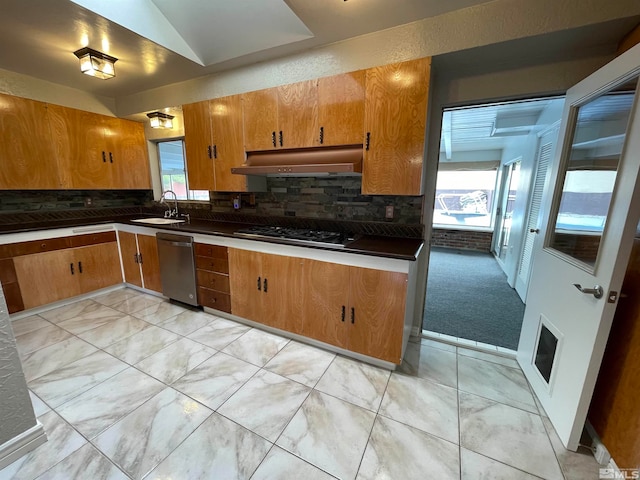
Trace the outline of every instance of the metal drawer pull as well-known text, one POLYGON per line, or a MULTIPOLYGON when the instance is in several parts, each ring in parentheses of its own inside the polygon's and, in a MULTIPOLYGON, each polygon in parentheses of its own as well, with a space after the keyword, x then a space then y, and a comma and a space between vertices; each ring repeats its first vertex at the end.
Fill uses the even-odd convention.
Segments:
POLYGON ((80 260, 78 263, 78 267, 79 273, 83 274, 81 273, 83 273, 82 267, 82 264, 80 260))
POLYGON ((353 306, 351 309, 351 323, 354 324, 355 322, 355 309, 353 306))
POLYGON ((258 291, 261 291, 261 277, 258 277, 257 280, 257 287, 258 291))
POLYGON ((266 294, 267 292, 267 278, 264 278, 263 285, 263 290, 266 294))
POLYGON ((581 292, 587 294, 591 294, 597 299, 598 299, 602 298, 604 293, 603 289, 600 285, 596 285, 592 288, 584 288, 579 284, 572 284, 581 292))
POLYGON ((72 262, 70 265, 70 271, 73 276, 75 274, 74 270, 74 266, 72 262))
POLYGON ((272 139, 273 147, 276 147, 276 133, 274 130, 272 133, 272 139))
POLYGON ((346 309, 344 305, 342 307, 341 317, 341 321, 344 322, 345 320, 345 311, 346 309))

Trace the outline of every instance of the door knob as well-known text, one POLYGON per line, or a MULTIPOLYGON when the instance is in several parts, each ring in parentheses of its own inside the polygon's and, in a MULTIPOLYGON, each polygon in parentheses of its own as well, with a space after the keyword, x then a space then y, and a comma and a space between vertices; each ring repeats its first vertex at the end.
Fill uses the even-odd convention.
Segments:
POLYGON ((587 294, 591 294, 597 299, 599 299, 603 297, 603 289, 600 285, 596 285, 592 288, 584 288, 579 284, 574 284, 575 287, 581 292, 587 294))

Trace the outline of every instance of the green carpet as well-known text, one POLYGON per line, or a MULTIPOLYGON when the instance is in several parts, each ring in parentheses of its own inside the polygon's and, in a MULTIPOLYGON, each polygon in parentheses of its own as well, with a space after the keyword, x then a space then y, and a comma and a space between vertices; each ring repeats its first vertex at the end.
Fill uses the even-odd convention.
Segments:
POLYGON ((431 248, 423 329, 431 331, 517 350, 524 312, 524 305, 515 290, 507 284, 506 277, 492 255, 487 253, 441 248, 431 248))

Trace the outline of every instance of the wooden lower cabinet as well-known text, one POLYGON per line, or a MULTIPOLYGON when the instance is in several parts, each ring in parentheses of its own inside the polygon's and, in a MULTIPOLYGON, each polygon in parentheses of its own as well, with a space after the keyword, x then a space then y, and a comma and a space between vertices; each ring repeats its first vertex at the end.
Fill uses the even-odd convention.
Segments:
POLYGON ((122 278, 117 245, 114 241, 90 246, 60 250, 21 256, 14 258, 14 267, 22 295, 24 308, 28 309, 102 288, 122 282, 122 278))
POLYGON ((397 364, 401 361, 408 274, 390 272, 305 259, 233 249, 229 250, 230 285, 231 290, 232 310, 234 314, 272 327, 299 334, 342 348, 397 364))
POLYGON ((156 238, 152 236, 119 231, 118 234, 126 282, 139 287, 144 288, 158 292, 162 292, 159 261, 156 238))
POLYGON ((401 359, 408 274, 341 265, 318 261, 307 261, 305 268, 305 307, 303 335, 352 351, 399 364, 401 359))
POLYGON ((229 271, 232 313, 241 317, 294 333, 302 333, 302 279, 304 260, 299 258, 234 249, 229 249, 229 271))

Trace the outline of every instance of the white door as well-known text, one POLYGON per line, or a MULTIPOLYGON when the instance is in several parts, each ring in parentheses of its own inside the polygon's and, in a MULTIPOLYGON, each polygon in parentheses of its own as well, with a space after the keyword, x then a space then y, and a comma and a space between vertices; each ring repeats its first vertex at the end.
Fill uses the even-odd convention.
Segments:
POLYGON ((636 94, 640 72, 640 44, 614 60, 568 91, 559 134, 559 140, 543 202, 540 231, 535 243, 530 285, 518 353, 518 361, 567 449, 576 450, 595 384, 640 215, 640 188, 637 181, 640 165, 640 113, 636 94))

